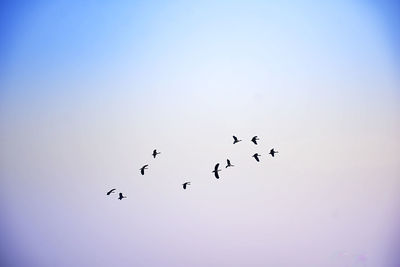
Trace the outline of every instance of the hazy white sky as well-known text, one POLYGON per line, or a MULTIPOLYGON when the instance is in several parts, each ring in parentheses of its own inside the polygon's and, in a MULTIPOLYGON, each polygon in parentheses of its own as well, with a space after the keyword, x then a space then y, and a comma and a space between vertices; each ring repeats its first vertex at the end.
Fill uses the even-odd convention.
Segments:
POLYGON ((126 1, 114 3, 56 1, 51 3, 4 5, 7 15, 2 21, 3 61, 0 65, 0 201, 1 261, 8 266, 389 266, 398 265, 399 226, 400 143, 399 69, 395 37, 399 35, 384 18, 390 19, 373 3, 338 1, 322 4, 305 1, 290 2, 230 1, 187 3, 178 1, 137 3, 126 1), (211 172, 217 161, 224 165, 228 157, 236 167, 222 170, 221 179, 216 180, 211 172), (128 197, 122 201, 104 194, 113 187, 128 197), (273 159, 266 154, 274 146, 280 153, 273 159), (144 164, 150 165, 145 177, 140 175, 139 169, 144 164), (150 156, 154 147, 163 153, 155 160, 150 156), (245 141, 232 146, 233 133, 245 141), (261 138, 256 147, 249 140, 255 134, 261 138), (256 152, 262 155, 260 164, 250 157, 256 152), (180 185, 191 180, 191 185, 185 192, 180 185))

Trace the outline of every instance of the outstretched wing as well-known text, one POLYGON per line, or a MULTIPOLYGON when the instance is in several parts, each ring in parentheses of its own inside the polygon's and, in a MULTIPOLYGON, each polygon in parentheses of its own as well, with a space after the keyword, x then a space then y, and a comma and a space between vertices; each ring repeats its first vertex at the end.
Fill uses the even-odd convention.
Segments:
POLYGON ((229 159, 227 159, 227 163, 230 167, 231 164, 229 159))
POLYGON ((216 178, 219 179, 219 176, 218 171, 215 171, 214 173, 216 178))
POLYGON ((142 175, 144 175, 144 170, 145 166, 140 169, 142 175))
POLYGON ((215 166, 214 171, 217 172, 219 167, 219 163, 218 162, 215 166))
POLYGON ((115 191, 117 189, 112 189, 106 193, 108 194, 106 195, 109 195, 115 191))
POLYGON ((183 189, 186 189, 186 185, 188 184, 184 183, 183 185, 183 189))
POLYGON ((254 157, 255 158, 257 162, 259 162, 259 158, 257 154, 255 154, 254 157))

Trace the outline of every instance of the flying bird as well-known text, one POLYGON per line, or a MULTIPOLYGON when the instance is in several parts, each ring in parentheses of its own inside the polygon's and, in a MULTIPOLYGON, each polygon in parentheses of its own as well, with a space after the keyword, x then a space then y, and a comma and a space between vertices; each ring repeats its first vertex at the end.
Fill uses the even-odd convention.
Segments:
POLYGON ((279 152, 274 150, 274 148, 270 150, 269 154, 273 157, 274 157, 275 153, 279 153, 279 152))
POLYGON ((162 153, 158 152, 156 151, 158 150, 154 149, 152 154, 153 158, 156 158, 157 155, 162 153))
POLYGON ((257 144, 257 140, 258 140, 260 139, 256 136, 254 136, 251 140, 256 146, 257 144))
POLYGON ((234 141, 233 144, 235 144, 243 140, 239 140, 236 136, 233 136, 234 141))
POLYGON ((118 199, 121 200, 124 198, 128 198, 125 196, 124 197, 122 193, 119 193, 119 195, 118 199))
POLYGON ((141 168, 140 169, 142 175, 144 175, 144 170, 147 169, 148 165, 147 164, 145 165, 141 168))
POLYGON ((256 153, 251 157, 254 157, 255 158, 258 163, 259 161, 259 157, 262 156, 257 153, 256 153))
POLYGON ((216 178, 219 179, 219 176, 218 171, 222 171, 217 168, 219 168, 219 164, 218 162, 215 166, 214 170, 212 171, 215 175, 216 178))
POLYGON ((235 166, 234 165, 233 166, 228 158, 227 160, 227 164, 226 168, 231 167, 235 166))
POLYGON ((108 194, 106 195, 110 195, 112 192, 113 194, 116 189, 114 189, 116 188, 112 189, 106 193, 108 194))
POLYGON ((183 189, 186 189, 188 184, 189 186, 190 184, 190 182, 184 182, 186 183, 182 184, 183 185, 183 189))

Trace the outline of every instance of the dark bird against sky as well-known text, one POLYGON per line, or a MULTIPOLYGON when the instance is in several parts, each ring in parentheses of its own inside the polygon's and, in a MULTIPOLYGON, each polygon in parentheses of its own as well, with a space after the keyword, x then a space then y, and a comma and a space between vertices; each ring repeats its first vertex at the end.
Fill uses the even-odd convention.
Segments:
POLYGON ((124 198, 125 198, 127 197, 122 195, 124 194, 120 193, 119 192, 119 196, 118 199, 121 200, 124 198))
POLYGON ((254 157, 255 158, 258 163, 259 161, 259 157, 262 156, 257 153, 256 153, 251 157, 254 157))
POLYGON ((158 150, 154 149, 152 154, 153 158, 156 158, 157 155, 162 153, 158 152, 156 151, 158 150))
POLYGON ((235 144, 243 140, 239 140, 236 136, 233 136, 234 141, 233 144, 235 144))
POLYGON ((257 140, 258 140, 260 139, 256 136, 254 136, 251 140, 256 146, 257 144, 257 140))
POLYGON ((231 167, 235 166, 234 165, 233 166, 228 158, 227 160, 227 164, 226 168, 231 167))
POLYGON ((186 189, 188 184, 189 186, 190 184, 190 182, 184 182, 186 183, 182 184, 183 185, 183 189, 186 189))
POLYGON ((215 166, 214 170, 212 171, 215 175, 216 178, 219 179, 219 175, 218 172, 222 170, 217 169, 219 168, 219 164, 218 162, 215 166))
POLYGON ((147 169, 148 165, 147 164, 145 165, 141 168, 140 169, 142 175, 144 175, 144 170, 147 169))
POLYGON ((274 148, 272 148, 269 153, 273 158, 275 154, 275 153, 279 153, 279 152, 274 150, 274 148))
POLYGON ((113 194, 116 189, 114 189, 116 188, 112 189, 106 193, 108 194, 106 195, 110 195, 112 192, 113 194))

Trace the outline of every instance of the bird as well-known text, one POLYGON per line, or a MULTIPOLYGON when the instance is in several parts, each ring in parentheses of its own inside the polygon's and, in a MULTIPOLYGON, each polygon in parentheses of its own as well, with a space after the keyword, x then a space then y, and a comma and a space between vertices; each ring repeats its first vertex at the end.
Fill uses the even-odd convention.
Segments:
POLYGON ((122 193, 119 193, 119 195, 118 199, 121 200, 124 198, 128 198, 125 196, 124 197, 122 193))
POLYGON ((181 185, 183 185, 183 189, 186 189, 187 185, 190 185, 190 182, 185 182, 185 183, 181 185))
POLYGON ((152 154, 153 158, 156 158, 157 155, 162 153, 158 152, 156 151, 158 150, 154 149, 152 154))
POLYGON ((228 158, 227 160, 227 164, 226 168, 231 167, 235 166, 234 165, 233 166, 228 158))
POLYGON ((274 150, 274 148, 272 148, 269 153, 273 158, 275 154, 275 153, 279 153, 279 152, 274 150))
POLYGON ((113 194, 116 189, 114 189, 116 188, 112 189, 106 193, 108 194, 106 195, 110 195, 112 192, 113 194))
POLYGON ((259 161, 259 157, 262 156, 257 153, 256 153, 251 157, 254 157, 255 158, 258 163, 259 161))
POLYGON ((257 144, 257 140, 258 140, 260 139, 256 136, 254 136, 251 140, 256 146, 257 144))
POLYGON ((236 136, 233 136, 234 141, 233 144, 235 144, 243 140, 239 140, 236 136))
POLYGON ((141 168, 140 169, 142 175, 144 175, 144 170, 147 169, 148 165, 147 164, 145 165, 141 168))
POLYGON ((218 162, 215 166, 214 170, 212 171, 215 175, 216 178, 219 179, 219 176, 218 171, 222 171, 217 168, 219 168, 219 164, 218 162))

